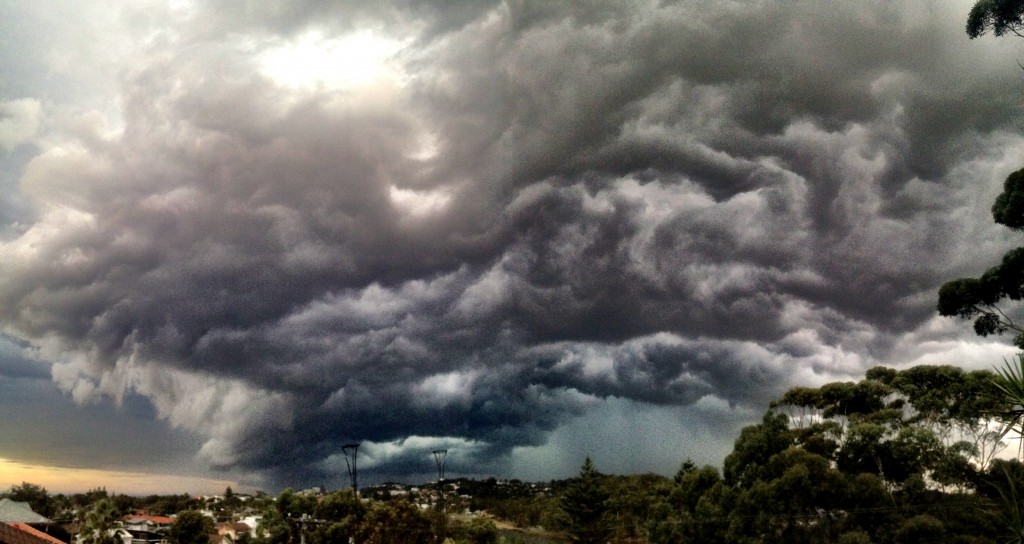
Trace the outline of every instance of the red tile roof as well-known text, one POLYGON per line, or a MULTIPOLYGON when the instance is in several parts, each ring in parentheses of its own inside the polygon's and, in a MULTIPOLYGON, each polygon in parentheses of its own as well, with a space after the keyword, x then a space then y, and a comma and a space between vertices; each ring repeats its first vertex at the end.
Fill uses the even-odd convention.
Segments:
POLYGON ((17 522, 15 523, 10 523, 9 525, 13 526, 23 531, 27 532, 56 544, 67 544, 55 537, 37 529, 25 523, 17 522))
POLYGON ((123 517, 125 521, 130 523, 133 522, 148 521, 158 525, 169 525, 174 522, 174 518, 163 516, 139 515, 134 514, 123 517))
POLYGON ((63 542, 23 524, 10 524, 0 523, 0 544, 64 544, 63 542))

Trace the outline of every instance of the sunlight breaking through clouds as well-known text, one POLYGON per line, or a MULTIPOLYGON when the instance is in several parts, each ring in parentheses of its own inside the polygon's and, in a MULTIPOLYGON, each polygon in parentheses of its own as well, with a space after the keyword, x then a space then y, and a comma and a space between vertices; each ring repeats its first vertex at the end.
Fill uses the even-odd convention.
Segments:
POLYGON ((371 31, 363 30, 337 37, 327 37, 319 30, 310 30, 293 39, 269 47, 257 54, 256 59, 261 71, 277 83, 286 87, 301 89, 346 90, 370 85, 379 80, 397 80, 402 73, 390 59, 404 46, 401 42, 383 37, 371 31))

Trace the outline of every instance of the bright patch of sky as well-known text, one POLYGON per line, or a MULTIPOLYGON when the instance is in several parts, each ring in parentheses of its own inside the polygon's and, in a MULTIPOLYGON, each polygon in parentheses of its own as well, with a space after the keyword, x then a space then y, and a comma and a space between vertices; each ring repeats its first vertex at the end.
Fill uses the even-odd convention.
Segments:
POLYGON ((256 60, 262 72, 280 85, 296 89, 348 90, 369 85, 380 80, 396 80, 402 73, 390 59, 403 47, 402 42, 386 38, 371 31, 358 31, 339 37, 327 37, 321 31, 311 30, 292 40, 274 44, 256 55, 256 60))

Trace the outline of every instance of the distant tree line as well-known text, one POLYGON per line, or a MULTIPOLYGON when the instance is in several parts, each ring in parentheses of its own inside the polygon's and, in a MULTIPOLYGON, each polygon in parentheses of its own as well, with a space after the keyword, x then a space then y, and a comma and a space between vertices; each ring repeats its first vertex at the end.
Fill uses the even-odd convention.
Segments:
POLYGON ((790 543, 903 544, 941 542, 971 544, 1021 542, 1024 535, 1024 467, 1018 459, 995 457, 1006 444, 1001 440, 1007 415, 1017 410, 1001 388, 1003 376, 987 371, 967 372, 953 366, 920 366, 901 371, 881 367, 870 369, 863 381, 792 388, 770 406, 759 423, 743 429, 722 468, 697 466, 687 460, 672 479, 654 475, 602 476, 588 457, 579 475, 560 495, 558 506, 565 515, 548 515, 563 522, 559 527, 578 543, 790 543))
POLYGON ((498 544, 502 540, 493 521, 483 517, 453 523, 441 518, 442 513, 435 509, 425 510, 404 498, 389 500, 363 500, 348 489, 320 496, 297 494, 287 488, 262 511, 262 517, 255 532, 254 544, 291 544, 302 542, 313 544, 329 544, 355 542, 365 544, 434 544, 443 536, 458 544, 498 544))
POLYGON ((80 521, 81 513, 89 509, 99 501, 104 499, 108 500, 114 505, 115 511, 122 515, 129 514, 137 510, 144 510, 154 515, 170 516, 185 510, 203 508, 207 506, 206 502, 187 494, 169 495, 154 495, 139 497, 122 494, 109 494, 105 488, 96 488, 83 493, 68 494, 51 494, 42 486, 24 481, 22 484, 13 486, 5 493, 0 493, 0 497, 5 497, 16 501, 28 503, 33 511, 56 521, 80 521))

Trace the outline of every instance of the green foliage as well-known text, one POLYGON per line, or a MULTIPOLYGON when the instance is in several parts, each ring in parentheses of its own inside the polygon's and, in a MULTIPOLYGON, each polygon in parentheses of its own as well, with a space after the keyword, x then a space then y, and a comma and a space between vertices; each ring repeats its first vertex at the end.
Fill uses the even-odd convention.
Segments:
MULTIPOLYGON (((975 318, 974 327, 976 334, 983 336, 1012 332, 1016 333, 1013 343, 1024 350, 1024 329, 1013 321, 998 305, 1004 299, 1019 301, 1024 297, 1024 246, 1007 252, 1002 259, 1002 263, 989 269, 978 278, 961 278, 946 283, 940 288, 937 309, 941 315, 966 319, 975 318)), ((995 221, 1016 230, 1024 230, 1024 168, 1009 175, 1004 184, 1004 191, 998 196, 992 209, 995 221)), ((1024 4, 1018 0, 1012 2, 1004 0, 980 0, 971 12, 972 19, 978 11, 979 28, 982 33, 991 26, 998 36, 1007 30, 1017 33, 1024 4)), ((969 19, 968 28, 969 34, 972 24, 969 19)))
POLYGON ((23 502, 28 503, 31 509, 35 512, 45 517, 52 518, 56 513, 56 504, 44 487, 24 481, 21 485, 12 486, 6 496, 13 501, 23 502))
POLYGON ((84 544, 121 544, 121 540, 113 532, 116 527, 116 521, 119 514, 113 502, 106 497, 96 502, 85 516, 83 527, 79 536, 79 543, 84 544))
POLYGON ((312 544, 330 544, 336 542, 347 542, 358 535, 359 527, 368 509, 350 488, 325 495, 315 506, 314 517, 325 522, 317 525, 311 530, 308 536, 308 541, 312 544))
POLYGON ((493 520, 481 517, 476 517, 465 523, 454 528, 453 533, 455 537, 454 539, 457 544, 497 544, 499 541, 499 534, 496 526, 493 520))
MULTIPOLYGON (((992 543, 1005 534, 1005 518, 1013 513, 1000 506, 997 484, 1006 487, 1003 478, 989 468, 981 451, 992 416, 1007 407, 991 372, 967 372, 953 366, 924 366, 901 370, 874 367, 861 381, 794 388, 772 403, 760 422, 742 430, 722 470, 685 461, 672 479, 652 475, 602 476, 590 460, 585 461, 579 475, 561 490, 561 506, 571 520, 566 532, 577 542, 641 543, 664 544, 684 542, 719 543, 860 543, 892 544, 912 542, 992 543)), ((523 511, 547 497, 519 498, 523 511)))
POLYGON ((1011 33, 1020 36, 1022 27, 1022 15, 1024 15, 1024 4, 1019 0, 978 0, 969 13, 965 31, 972 39, 985 34, 991 29, 996 36, 1001 36, 1007 33, 1011 33))
MULTIPOLYGON (((1012 173, 1005 179, 1003 192, 996 199, 992 207, 993 218, 997 223, 1007 226, 1015 230, 1024 230, 1024 189, 1024 169, 1012 173)), ((1015 5, 1017 19, 1014 24, 1019 25, 1021 12, 1024 8, 1024 3, 1016 0, 1015 5)))
POLYGON ((869 534, 861 530, 855 530, 841 534, 836 544, 873 544, 869 534))
POLYGON ((769 411, 763 417, 762 423, 744 428, 735 443, 733 452, 724 459, 724 474, 726 482, 731 485, 750 485, 760 476, 760 472, 772 456, 785 450, 793 443, 793 434, 789 428, 787 416, 769 411))
POLYGON ((286 519, 279 509, 275 507, 270 507, 263 511, 261 518, 256 527, 254 541, 257 544, 287 544, 291 537, 291 528, 286 519))
POLYGON ((168 516, 173 515, 180 511, 201 508, 198 500, 186 494, 181 495, 159 496, 148 497, 143 503, 146 509, 156 514, 168 516))
POLYGON ((215 506, 218 518, 224 518, 228 519, 232 518, 234 514, 241 510, 243 506, 241 499, 235 494, 229 485, 225 490, 222 500, 218 502, 215 506))
POLYGON ((368 511, 361 527, 356 541, 367 544, 427 544, 433 542, 434 536, 431 527, 431 520, 414 505, 406 501, 401 500, 384 503, 375 501, 368 511))
POLYGON ((989 479, 990 488, 997 493, 1003 508, 998 510, 995 514, 1004 530, 1008 533, 1009 538, 1008 542, 1017 544, 1024 543, 1024 490, 1021 486, 1024 481, 1024 469, 1019 462, 1004 462, 997 465, 999 476, 989 479))
POLYGON ((277 508, 285 518, 292 519, 299 519, 304 515, 308 516, 313 514, 316 506, 316 498, 309 495, 298 494, 289 488, 285 488, 278 496, 275 502, 277 508))
POLYGON ((579 477, 574 484, 567 489, 562 497, 562 507, 570 519, 569 532, 577 542, 585 544, 604 542, 607 531, 602 519, 605 509, 605 502, 608 498, 608 494, 603 485, 603 476, 597 470, 589 456, 587 456, 582 466, 579 477))
MULTIPOLYGON (((1015 361, 1006 360, 1004 367, 996 369, 996 377, 991 380, 1004 399, 1008 407, 996 414, 1002 425, 999 437, 1002 437, 1012 432, 1019 434, 1024 433, 1024 369, 1024 353, 1018 355, 1015 361)), ((1004 479, 993 486, 998 492, 1002 506, 1000 518, 1001 523, 1011 534, 1011 542, 1024 542, 1024 508, 1021 501, 1020 484, 1023 479, 1019 461, 1015 463, 1003 463, 999 465, 1003 473, 1004 479)))
POLYGON ((1005 366, 996 369, 996 377, 992 379, 993 384, 1003 396, 1004 401, 1008 406, 1003 410, 996 413, 1002 424, 1002 428, 999 435, 1001 439, 1013 430, 1019 433, 1024 433, 1024 396, 1024 353, 1018 355, 1016 361, 1005 360, 1005 366))
POLYGON ((341 521, 348 518, 361 519, 366 511, 366 507, 351 489, 345 489, 333 493, 327 494, 315 505, 313 514, 315 518, 324 520, 335 521, 341 521))
POLYGON ((307 541, 311 544, 330 544, 351 542, 359 533, 359 523, 350 518, 344 520, 319 524, 308 534, 307 541))
POLYGON ((168 531, 167 537, 170 544, 208 544, 210 534, 215 534, 214 520, 197 510, 188 510, 178 514, 168 531))
POLYGON ((946 533, 944 523, 933 516, 926 514, 921 514, 910 518, 904 521, 899 528, 897 532, 897 536, 898 542, 906 544, 931 544, 945 541, 946 533))

